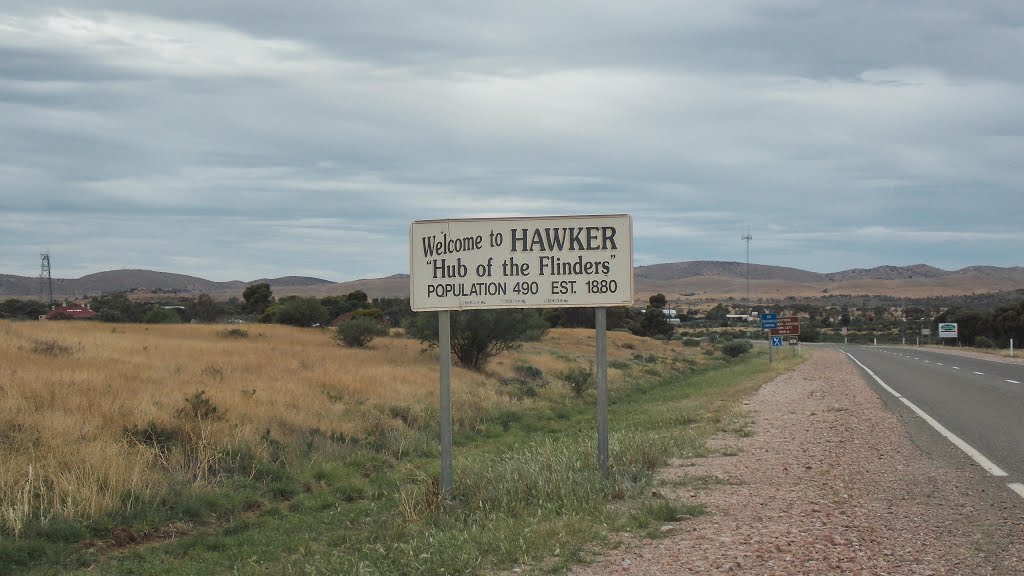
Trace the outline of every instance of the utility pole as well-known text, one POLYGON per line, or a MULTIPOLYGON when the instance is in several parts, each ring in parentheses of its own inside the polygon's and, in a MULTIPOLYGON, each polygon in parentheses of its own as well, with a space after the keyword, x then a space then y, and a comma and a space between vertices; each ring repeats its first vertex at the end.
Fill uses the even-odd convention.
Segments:
MULTIPOLYGON (((752 303, 750 297, 750 275, 749 264, 750 242, 752 238, 748 227, 747 233, 741 239, 746 241, 746 299, 748 307, 752 308, 752 303)), ((749 314, 748 310, 747 314, 749 314)))
POLYGON ((44 289, 48 287, 49 303, 51 310, 53 306, 53 292, 50 256, 48 251, 43 251, 40 256, 41 260, 40 285, 40 292, 43 293, 44 289))

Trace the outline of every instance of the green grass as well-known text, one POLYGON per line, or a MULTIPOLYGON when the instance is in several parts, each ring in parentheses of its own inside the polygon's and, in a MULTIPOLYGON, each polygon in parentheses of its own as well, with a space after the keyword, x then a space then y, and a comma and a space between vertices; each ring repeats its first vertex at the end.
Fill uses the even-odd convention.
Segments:
MULTIPOLYGON (((651 496, 656 471, 672 459, 706 455, 708 438, 719 432, 743 433, 745 420, 736 402, 802 359, 779 359, 770 370, 764 357, 753 354, 705 369, 671 369, 666 365, 617 389, 610 399, 610 479, 602 480, 597 469, 593 399, 561 404, 532 403, 530 408, 493 414, 482 431, 456 430, 455 489, 447 502, 439 498, 436 423, 408 414, 410 422, 419 422, 417 436, 406 439, 404 454, 385 438, 355 446, 319 441, 283 449, 277 463, 260 463, 251 477, 235 476, 202 491, 185 486, 134 516, 111 518, 85 525, 52 522, 30 527, 24 539, 0 541, 0 574, 367 574, 488 574, 527 564, 539 573, 558 572, 586 559, 614 533, 626 531, 657 538, 660 526, 705 513, 700 503, 683 503, 651 496)), ((401 416, 406 410, 397 406, 388 409, 401 416)))

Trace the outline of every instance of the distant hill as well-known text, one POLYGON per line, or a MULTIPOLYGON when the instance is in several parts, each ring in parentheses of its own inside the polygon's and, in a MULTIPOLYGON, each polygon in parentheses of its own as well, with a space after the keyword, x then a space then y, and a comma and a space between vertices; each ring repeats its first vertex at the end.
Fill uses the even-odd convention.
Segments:
MULTIPOLYGON (((323 285, 334 285, 332 281, 316 278, 290 276, 272 279, 260 279, 248 282, 238 281, 216 282, 197 277, 173 273, 147 270, 123 269, 90 274, 76 279, 53 279, 53 288, 55 296, 65 297, 115 293, 134 290, 140 290, 176 293, 202 293, 217 294, 229 292, 239 296, 247 285, 266 281, 273 288, 296 288, 323 285)), ((9 275, 0 275, 0 296, 34 296, 40 294, 40 280, 36 277, 28 277, 9 275)))
MULTIPOLYGON (((1024 286, 1024 267, 973 266, 953 271, 948 271, 922 264, 907 266, 882 266, 866 269, 853 269, 830 273, 819 273, 786 267, 750 264, 750 299, 819 296, 825 294, 874 295, 908 297, 951 296, 1016 290, 1024 286)), ((240 295, 247 285, 259 282, 268 282, 277 295, 329 296, 363 290, 371 297, 408 297, 409 276, 405 274, 337 283, 318 278, 293 276, 247 281, 216 282, 193 276, 146 270, 115 270, 92 274, 76 279, 54 279, 54 294, 60 298, 135 290, 191 294, 207 293, 222 299, 240 295)), ((747 265, 740 262, 705 261, 688 261, 635 267, 635 294, 638 300, 644 300, 650 295, 661 291, 672 301, 746 298, 747 265)), ((0 274, 0 297, 36 297, 41 292, 38 278, 0 274)))

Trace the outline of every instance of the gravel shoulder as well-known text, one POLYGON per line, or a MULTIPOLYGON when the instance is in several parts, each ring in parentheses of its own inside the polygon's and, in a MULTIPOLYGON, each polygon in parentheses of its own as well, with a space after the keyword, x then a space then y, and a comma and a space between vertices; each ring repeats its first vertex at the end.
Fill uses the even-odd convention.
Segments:
POLYGON ((570 572, 575 575, 759 574, 956 575, 1024 575, 1024 501, 953 449, 921 449, 909 437, 901 415, 886 407, 856 367, 839 351, 819 349, 803 365, 763 387, 747 404, 754 434, 750 437, 729 436, 716 439, 720 453, 737 455, 676 462, 663 472, 660 492, 673 499, 706 503, 710 514, 667 527, 665 538, 637 542, 626 537, 624 546, 570 572))

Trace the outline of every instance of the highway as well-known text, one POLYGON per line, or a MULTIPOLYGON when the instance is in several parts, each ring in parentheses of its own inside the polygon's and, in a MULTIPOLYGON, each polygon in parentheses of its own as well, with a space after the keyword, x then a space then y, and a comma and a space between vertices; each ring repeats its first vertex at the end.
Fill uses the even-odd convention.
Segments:
POLYGON ((870 381, 883 387, 882 394, 888 394, 909 408, 930 425, 933 430, 955 444, 990 474, 1006 482, 1009 488, 1024 498, 1024 364, 976 358, 910 347, 860 346, 846 346, 838 347, 861 365, 870 381))

